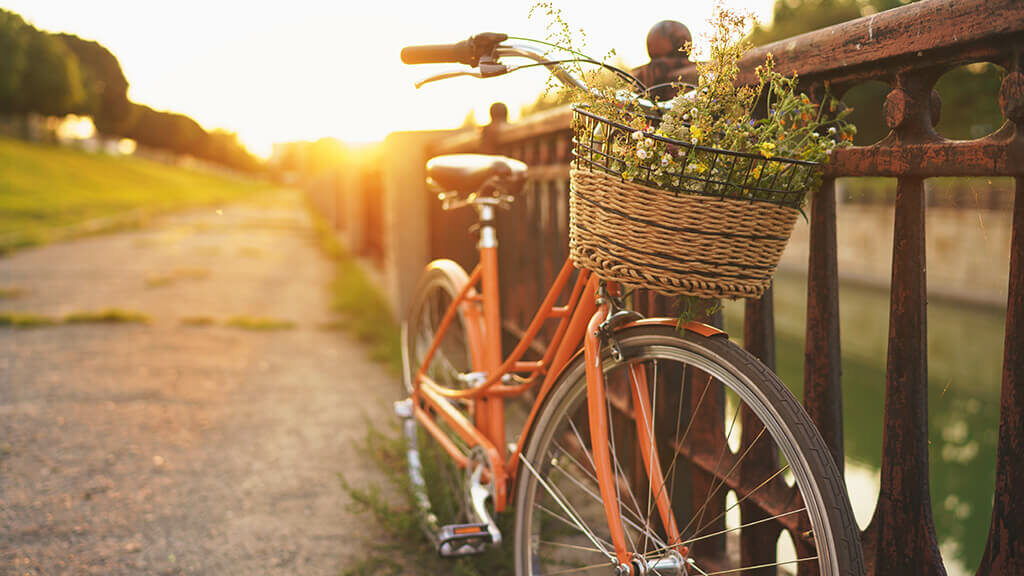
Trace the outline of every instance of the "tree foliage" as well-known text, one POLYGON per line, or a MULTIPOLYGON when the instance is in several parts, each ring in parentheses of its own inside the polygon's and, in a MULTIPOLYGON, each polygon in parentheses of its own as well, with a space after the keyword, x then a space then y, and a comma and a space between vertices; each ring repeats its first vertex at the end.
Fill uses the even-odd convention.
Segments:
MULTIPOLYGON (((962 139, 978 137, 992 131, 1003 122, 996 97, 1003 74, 1002 69, 990 64, 977 64, 957 68, 944 75, 935 86, 942 101, 942 112, 938 130, 948 137, 962 139)), ((756 45, 762 45, 849 20, 908 4, 917 0, 775 0, 772 24, 756 26, 749 38, 756 45)), ((882 119, 882 108, 890 87, 881 82, 873 81, 856 86, 843 95, 843 102, 853 110, 848 119, 858 127, 855 143, 859 145, 871 144, 883 138, 889 131, 882 119)))
POLYGON ((22 99, 21 94, 23 77, 27 62, 26 43, 27 37, 25 33, 27 26, 21 16, 5 10, 0 9, 0 114, 10 114, 16 112, 22 99))
POLYGON ((92 117, 98 131, 105 134, 118 135, 126 134, 131 125, 134 110, 127 96, 128 84, 117 58, 106 48, 98 43, 67 34, 59 34, 58 37, 73 54, 78 61, 85 93, 81 108, 82 112, 92 117))
POLYGON ((141 145, 205 159, 241 170, 257 170, 261 164, 239 143, 236 134, 220 131, 208 132, 194 120, 182 114, 158 111, 132 102, 127 97, 128 82, 116 57, 99 43, 68 34, 52 34, 36 29, 15 13, 0 9, 0 115, 21 115, 32 113, 48 116, 75 114, 91 116, 99 133, 133 138, 141 145))
POLYGON ((59 116, 75 112, 85 96, 77 61, 64 44, 54 36, 31 27, 27 27, 26 56, 28 62, 23 74, 22 83, 20 110, 48 116, 59 116))

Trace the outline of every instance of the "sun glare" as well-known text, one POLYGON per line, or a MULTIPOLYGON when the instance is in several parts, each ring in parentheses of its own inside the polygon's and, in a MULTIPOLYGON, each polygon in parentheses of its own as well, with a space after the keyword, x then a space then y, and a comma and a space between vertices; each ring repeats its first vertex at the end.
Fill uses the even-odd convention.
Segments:
MULTIPOLYGON (((545 72, 538 70, 487 81, 463 78, 414 89, 414 81, 451 66, 404 66, 398 58, 403 45, 454 42, 481 31, 498 31, 543 38, 546 34, 544 17, 528 18, 532 1, 512 1, 498 7, 465 0, 439 3, 385 2, 329 3, 301 0, 287 2, 253 1, 242 10, 234 3, 185 0, 156 15, 152 4, 112 0, 98 5, 70 0, 11 0, 5 4, 40 28, 71 33, 103 43, 118 57, 130 84, 129 98, 157 109, 185 113, 208 129, 220 128, 235 132, 252 153, 269 156, 273 142, 333 137, 352 142, 378 141, 392 131, 457 128, 472 109, 479 122, 487 122, 487 110, 494 101, 506 102, 513 120, 522 105, 533 101, 544 90, 545 72)), ((684 22, 699 39, 713 4, 664 5, 663 10, 606 10, 587 0, 566 0, 556 3, 573 27, 586 29, 589 52, 603 56, 612 48, 627 65, 634 66, 647 62, 644 40, 650 27, 662 18, 684 22)), ((769 17, 773 0, 733 0, 729 5, 769 17)))

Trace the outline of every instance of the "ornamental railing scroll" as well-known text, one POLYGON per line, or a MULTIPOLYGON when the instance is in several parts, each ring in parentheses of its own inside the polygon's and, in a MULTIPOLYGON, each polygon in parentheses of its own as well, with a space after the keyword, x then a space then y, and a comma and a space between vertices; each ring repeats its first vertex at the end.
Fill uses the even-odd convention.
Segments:
MULTIPOLYGON (((803 404, 819 428, 841 470, 843 459, 835 178, 885 176, 897 179, 880 492, 872 521, 861 536, 869 575, 932 575, 945 573, 935 535, 929 491, 927 382, 925 220, 925 179, 944 176, 1012 177, 1015 183, 1009 280, 993 510, 986 548, 977 572, 979 576, 1024 574, 1024 441, 1024 4, 1018 0, 925 0, 760 47, 744 57, 741 80, 753 81, 753 68, 771 53, 780 71, 799 74, 803 88, 814 97, 827 89, 834 97, 869 79, 884 82, 891 87, 880 114, 891 132, 876 144, 835 151, 822 185, 811 198, 803 404), (933 86, 942 74, 958 66, 982 62, 996 63, 1007 71, 998 96, 1005 123, 986 137, 963 141, 947 140, 935 131, 943 105, 933 86)), ((480 151, 501 153, 524 160, 531 166, 532 184, 513 210, 500 215, 504 308, 512 334, 524 325, 566 254, 568 178, 570 151, 569 112, 563 108, 546 111, 514 124, 505 123, 505 110, 495 107, 492 124, 479 133, 440 141, 431 153, 480 151)), ((634 71, 647 83, 695 79, 695 67, 679 49, 690 37, 683 25, 660 21, 647 38, 651 62, 634 71)), ((744 345, 771 367, 774 363, 773 306, 769 295, 745 305, 744 345)), ((677 313, 671 301, 643 293, 634 302, 650 314, 677 313)), ((444 257, 466 242, 451 242, 447 233, 431 233, 431 255, 444 257)), ((768 558, 775 555, 775 546, 742 541, 743 553, 768 558)), ((432 231, 454 230, 451 214, 431 214, 432 231)), ((769 512, 773 503, 748 503, 743 515, 769 512)), ((472 265, 473 253, 465 250, 456 256, 466 266, 472 265)), ((769 538, 788 526, 767 528, 769 538)))

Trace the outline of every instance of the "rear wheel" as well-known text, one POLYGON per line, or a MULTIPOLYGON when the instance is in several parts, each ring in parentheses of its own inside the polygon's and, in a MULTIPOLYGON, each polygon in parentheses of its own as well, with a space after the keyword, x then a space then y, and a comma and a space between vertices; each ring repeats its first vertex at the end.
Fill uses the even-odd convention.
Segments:
MULTIPOLYGON (((627 329, 616 335, 623 354, 618 361, 605 348, 602 353, 607 400, 610 457, 616 478, 615 494, 631 559, 630 574, 824 574, 845 576, 864 573, 859 538, 841 477, 815 427, 799 403, 771 371, 723 336, 704 337, 690 332, 681 338, 671 326, 650 326, 627 329), (643 447, 658 455, 664 482, 649 481, 643 447), (672 520, 666 523, 657 503, 667 491, 672 520), (637 445, 642 437, 651 438, 648 448, 637 445), (673 519, 679 539, 671 538, 673 519)), ((521 455, 516 493, 515 561, 518 575, 617 574, 618 565, 595 474, 587 411, 585 367, 581 356, 565 370, 542 407, 521 455)))
MULTIPOLYGON (((435 538, 441 526, 470 522, 470 514, 466 487, 466 472, 455 465, 454 461, 423 427, 412 420, 406 422, 405 427, 411 482, 418 499, 425 530, 430 538, 435 538)), ((468 282, 468 277, 463 269, 449 259, 431 262, 422 277, 407 318, 402 327, 404 376, 404 390, 407 395, 412 393, 413 378, 429 352, 447 309, 468 282)), ((424 373, 440 386, 457 389, 466 387, 463 377, 474 370, 465 314, 458 310, 424 373)), ((471 452, 460 437, 447 427, 441 417, 435 420, 464 454, 471 452)), ((472 403, 467 401, 453 401, 453 405, 472 421, 472 403)))

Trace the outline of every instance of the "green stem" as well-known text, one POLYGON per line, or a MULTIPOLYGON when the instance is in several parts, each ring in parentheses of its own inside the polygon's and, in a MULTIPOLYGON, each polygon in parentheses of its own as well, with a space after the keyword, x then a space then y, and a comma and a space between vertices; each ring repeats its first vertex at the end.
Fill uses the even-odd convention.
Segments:
POLYGON ((517 40, 537 43, 558 49, 583 58, 594 61, 602 62, 573 49, 549 42, 541 40, 526 37, 510 36, 509 35, 508 40, 517 40))

